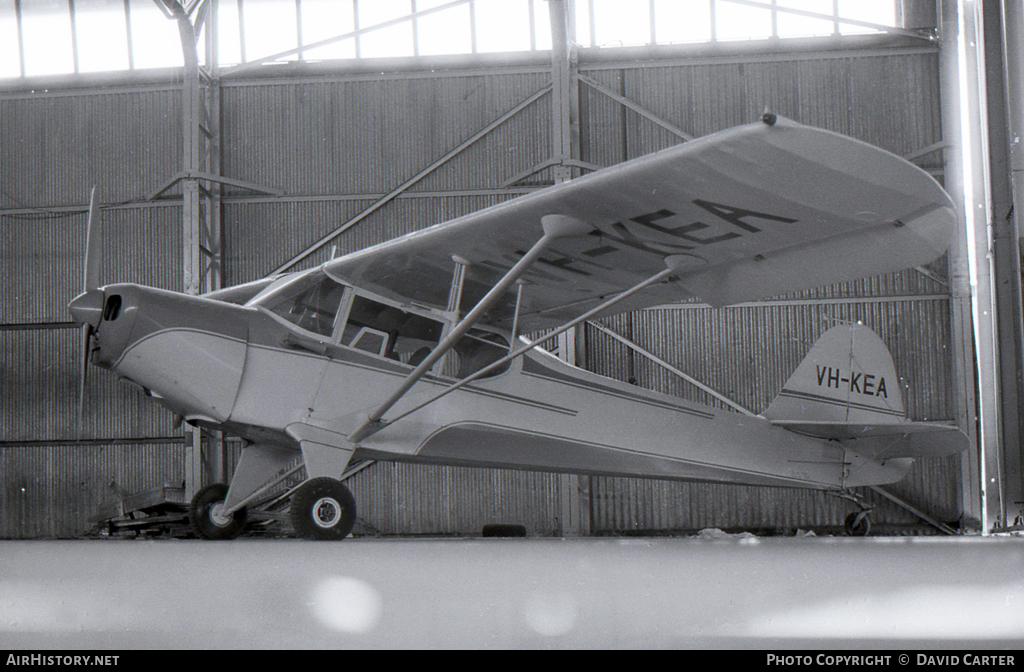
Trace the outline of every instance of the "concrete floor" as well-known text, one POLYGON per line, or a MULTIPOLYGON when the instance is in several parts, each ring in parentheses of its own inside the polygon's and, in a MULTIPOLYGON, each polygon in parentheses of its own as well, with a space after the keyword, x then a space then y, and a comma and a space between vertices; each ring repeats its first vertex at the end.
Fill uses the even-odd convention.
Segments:
POLYGON ((531 539, 351 539, 341 542, 242 539, 230 542, 97 540, 93 541, 0 541, 0 648, 453 648, 660 648, 671 647, 787 649, 805 647, 877 648, 1024 647, 1024 538, 729 538, 531 539))

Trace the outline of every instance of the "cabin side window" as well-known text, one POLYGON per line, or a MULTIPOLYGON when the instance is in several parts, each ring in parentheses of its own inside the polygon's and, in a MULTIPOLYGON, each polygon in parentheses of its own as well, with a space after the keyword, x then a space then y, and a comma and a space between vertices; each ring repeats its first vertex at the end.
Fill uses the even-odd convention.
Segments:
POLYGON ((418 365, 438 344, 443 328, 441 322, 357 295, 353 299, 346 324, 341 337, 342 344, 414 366, 418 365))
MULTIPOLYGON (((445 325, 440 321, 394 307, 357 294, 352 299, 347 321, 341 335, 341 344, 413 366, 418 366, 439 345, 445 325)), ((510 343, 501 335, 474 328, 458 340, 436 371, 442 375, 460 379, 473 374, 508 354, 510 343)), ((485 375, 494 376, 508 369, 508 362, 485 375)))
POLYGON ((323 274, 314 274, 295 283, 283 286, 280 291, 266 297, 261 305, 272 312, 301 328, 326 337, 332 335, 338 310, 346 288, 323 274))
MULTIPOLYGON (((453 349, 457 356, 454 377, 460 379, 470 376, 503 357, 509 353, 509 343, 504 337, 498 334, 477 329, 470 329, 455 345, 453 349)), ((509 361, 481 377, 491 377, 506 371, 509 367, 509 361)))

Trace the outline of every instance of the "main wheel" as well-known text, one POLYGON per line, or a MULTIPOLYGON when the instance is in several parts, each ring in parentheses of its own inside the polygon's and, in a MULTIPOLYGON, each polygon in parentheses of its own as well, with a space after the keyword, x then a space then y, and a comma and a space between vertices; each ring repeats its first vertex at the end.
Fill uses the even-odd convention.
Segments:
POLYGON ((198 491, 191 501, 189 509, 189 519, 191 528, 200 538, 212 540, 234 539, 240 535, 245 525, 247 518, 247 510, 243 508, 227 516, 221 514, 229 487, 221 482, 204 487, 198 491))
POLYGON ((867 510, 855 513, 851 513, 844 519, 844 528, 848 536, 867 536, 870 531, 870 521, 867 510))
POLYGON ((354 525, 356 516, 356 506, 354 498, 346 486, 339 481, 328 477, 318 477, 303 483, 292 496, 289 517, 297 537, 319 540, 339 540, 345 538, 351 531, 354 525))

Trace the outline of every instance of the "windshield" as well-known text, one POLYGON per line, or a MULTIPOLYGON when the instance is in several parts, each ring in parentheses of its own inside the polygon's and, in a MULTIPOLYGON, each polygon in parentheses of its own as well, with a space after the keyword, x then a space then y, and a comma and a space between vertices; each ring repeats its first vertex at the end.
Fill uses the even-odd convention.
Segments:
POLYGON ((254 303, 267 309, 301 328, 321 335, 330 336, 333 332, 335 319, 346 287, 334 281, 321 272, 317 272, 301 276, 283 286, 254 303))

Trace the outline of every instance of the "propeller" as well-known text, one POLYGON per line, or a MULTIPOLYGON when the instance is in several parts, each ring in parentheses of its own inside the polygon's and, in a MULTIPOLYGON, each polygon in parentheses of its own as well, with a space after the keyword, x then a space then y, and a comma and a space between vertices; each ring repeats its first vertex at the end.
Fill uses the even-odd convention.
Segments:
POLYGON ((90 313, 98 313, 102 308, 103 295, 98 292, 99 286, 98 278, 102 251, 99 232, 93 228, 99 226, 98 207, 96 200, 96 186, 90 190, 89 206, 87 223, 84 271, 84 293, 74 300, 71 305, 72 313, 81 324, 81 363, 78 405, 78 439, 82 438, 86 385, 92 340, 98 320, 91 319, 90 313))

